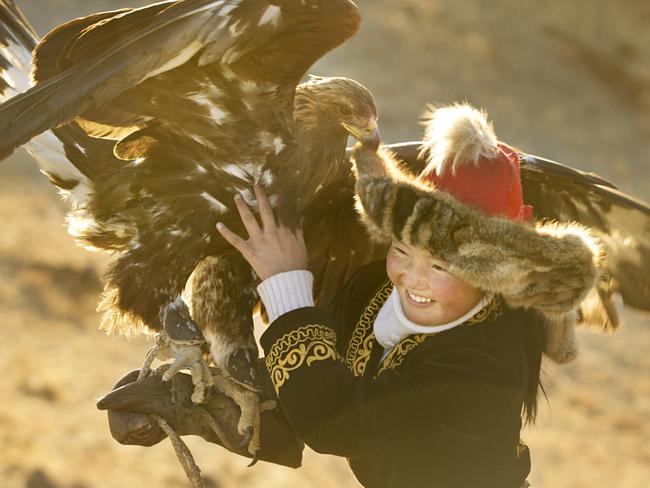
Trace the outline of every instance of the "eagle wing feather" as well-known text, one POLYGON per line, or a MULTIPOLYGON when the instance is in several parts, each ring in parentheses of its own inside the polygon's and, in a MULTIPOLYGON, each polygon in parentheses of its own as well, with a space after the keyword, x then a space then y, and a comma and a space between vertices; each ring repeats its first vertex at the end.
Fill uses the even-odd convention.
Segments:
POLYGON ((582 314, 587 324, 608 330, 615 329, 619 323, 616 308, 612 303, 614 294, 619 293, 625 305, 644 311, 650 311, 650 225, 650 206, 643 202, 618 190, 613 184, 597 175, 586 173, 537 156, 523 155, 522 160, 522 184, 526 202, 532 204, 537 218, 560 221, 576 221, 589 228, 603 243, 606 255, 602 276, 595 290, 582 305, 582 314))
MULTIPOLYGON (((67 171, 83 182, 81 198, 74 202, 68 230, 84 245, 122 253, 108 271, 104 305, 107 328, 143 323, 158 328, 161 309, 180 292, 195 264, 207 254, 232 252, 213 230, 217 219, 238 229, 232 209, 232 193, 249 190, 253 181, 271 179, 266 173, 291 159, 293 148, 293 101, 296 87, 310 65, 355 32, 360 21, 356 6, 349 0, 173 0, 138 9, 114 11, 77 20, 56 29, 36 49, 36 85, 0 106, 1 156, 21 144, 50 128, 40 146, 50 145, 60 153, 52 155, 64 170, 65 157, 81 172, 67 171)), ((75 190, 76 181, 64 181, 54 172, 49 173, 54 184, 75 190)), ((14 1, 0 0, 0 11, 14 1)), ((249 269, 238 270, 252 280, 249 269)))
POLYGON ((216 69, 227 76, 258 83, 266 81, 275 84, 276 97, 268 97, 268 106, 283 110, 286 123, 291 123, 293 91, 306 70, 321 56, 341 43, 356 31, 359 21, 358 9, 349 0, 273 0, 186 0, 165 2, 138 9, 115 12, 90 25, 77 21, 60 28, 49 37, 50 42, 67 40, 57 64, 60 71, 38 67, 39 51, 51 67, 52 52, 47 49, 48 37, 37 50, 36 85, 5 103, 0 109, 0 130, 3 134, 0 156, 5 157, 17 147, 44 130, 64 124, 79 116, 92 123, 81 125, 89 131, 95 118, 100 123, 99 134, 115 136, 109 127, 115 123, 120 138, 138 128, 173 118, 173 110, 178 100, 187 100, 188 94, 200 92, 207 79, 197 75, 197 69, 213 74, 216 69), (186 70, 195 83, 181 83, 177 89, 173 81, 182 80, 186 70), (163 105, 155 95, 164 89, 163 105), (66 34, 65 28, 74 31, 74 35, 66 34), (134 102, 130 108, 123 102, 134 102))

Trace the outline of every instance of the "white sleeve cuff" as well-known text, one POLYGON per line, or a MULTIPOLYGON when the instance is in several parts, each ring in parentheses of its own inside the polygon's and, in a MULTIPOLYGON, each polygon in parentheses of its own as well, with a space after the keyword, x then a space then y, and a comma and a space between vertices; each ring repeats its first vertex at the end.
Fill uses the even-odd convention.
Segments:
POLYGON ((307 270, 293 270, 274 275, 261 282, 258 286, 257 290, 266 310, 270 323, 282 315, 291 311, 301 308, 314 306, 313 293, 313 274, 307 270))

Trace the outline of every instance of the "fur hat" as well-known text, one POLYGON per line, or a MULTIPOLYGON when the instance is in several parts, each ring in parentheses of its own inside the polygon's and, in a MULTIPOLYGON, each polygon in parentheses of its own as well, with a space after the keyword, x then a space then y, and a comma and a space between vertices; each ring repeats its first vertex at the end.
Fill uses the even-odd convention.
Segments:
POLYGON ((487 292, 501 295, 511 307, 535 308, 545 316, 545 354, 557 362, 568 362, 577 352, 574 329, 578 307, 596 281, 602 256, 599 243, 579 224, 528 223, 532 208, 523 204, 517 151, 499 142, 484 113, 468 105, 456 105, 431 111, 426 116, 426 133, 421 154, 428 157, 429 163, 419 178, 406 173, 387 149, 358 144, 352 156, 356 178, 356 204, 371 237, 385 243, 394 238, 411 245, 425 248, 449 263, 449 271, 470 284, 487 292))
POLYGON ((502 143, 498 142, 491 123, 487 121, 485 113, 471 106, 458 104, 437 109, 430 106, 424 116, 426 130, 420 157, 427 157, 429 163, 419 176, 421 180, 431 182, 438 189, 449 193, 461 202, 481 210, 490 215, 498 215, 517 220, 530 220, 532 213, 532 207, 524 204, 520 173, 519 157, 515 150, 502 143))

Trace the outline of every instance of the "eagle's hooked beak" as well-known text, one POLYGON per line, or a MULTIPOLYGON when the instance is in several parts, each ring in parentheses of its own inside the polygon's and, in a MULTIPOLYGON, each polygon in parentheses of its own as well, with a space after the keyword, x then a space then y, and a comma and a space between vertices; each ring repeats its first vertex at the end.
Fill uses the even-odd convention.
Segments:
POLYGON ((364 127, 348 124, 343 122, 342 125, 346 130, 351 135, 365 146, 369 146, 378 147, 380 142, 380 136, 378 128, 377 121, 374 117, 370 117, 366 122, 364 127))

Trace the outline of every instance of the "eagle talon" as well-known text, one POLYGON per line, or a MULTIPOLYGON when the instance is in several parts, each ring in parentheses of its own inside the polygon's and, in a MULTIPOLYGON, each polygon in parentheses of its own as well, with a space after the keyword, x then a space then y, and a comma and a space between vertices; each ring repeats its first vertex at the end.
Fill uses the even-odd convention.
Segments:
POLYGON ((203 354, 202 343, 198 342, 185 342, 172 340, 165 331, 161 331, 156 338, 156 343, 147 354, 143 366, 138 375, 138 380, 145 378, 151 373, 151 365, 154 359, 163 360, 174 359, 171 364, 166 365, 161 379, 165 382, 169 381, 179 372, 184 369, 190 370, 191 375, 194 386, 194 391, 191 398, 194 403, 203 403, 206 399, 206 392, 215 384, 203 354))
POLYGON ((162 309, 160 319, 164 328, 156 335, 156 344, 147 354, 144 364, 137 379, 142 379, 150 373, 153 360, 158 359, 162 361, 173 359, 172 363, 166 368, 162 377, 162 381, 169 381, 180 371, 184 369, 190 370, 194 387, 194 391, 191 398, 194 403, 203 403, 206 399, 206 392, 214 383, 207 363, 203 354, 203 347, 205 340, 199 327, 191 318, 188 308, 180 296, 176 300, 162 309))
POLYGON ((223 370, 219 373, 215 373, 213 377, 216 389, 231 398, 239 407, 241 412, 237 426, 237 431, 243 438, 240 447, 246 445, 249 453, 254 457, 260 448, 260 413, 270 407, 266 402, 260 403, 258 391, 252 390, 249 386, 241 384, 232 378, 228 372, 223 370))
POLYGON ((202 348, 200 344, 185 343, 174 341, 170 339, 169 344, 174 360, 162 377, 163 381, 169 381, 179 372, 184 369, 190 369, 194 390, 191 399, 193 403, 204 403, 208 389, 214 385, 213 379, 203 355, 202 348))
POLYGON ((253 437, 254 433, 254 431, 253 426, 249 426, 251 427, 248 427, 243 435, 242 441, 238 443, 237 448, 239 449, 243 449, 244 447, 248 447, 249 444, 253 437))
POLYGON ((160 333, 156 335, 156 343, 147 353, 143 364, 138 375, 137 380, 140 380, 147 377, 152 371, 151 366, 154 360, 158 357, 160 352, 165 346, 165 339, 160 333))

